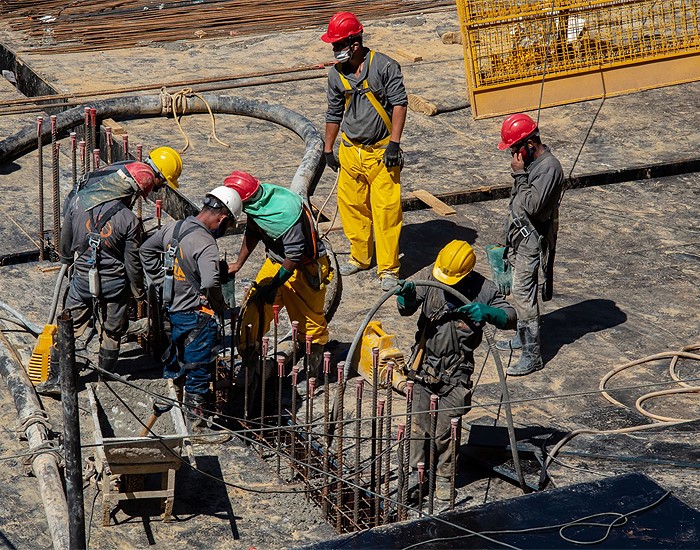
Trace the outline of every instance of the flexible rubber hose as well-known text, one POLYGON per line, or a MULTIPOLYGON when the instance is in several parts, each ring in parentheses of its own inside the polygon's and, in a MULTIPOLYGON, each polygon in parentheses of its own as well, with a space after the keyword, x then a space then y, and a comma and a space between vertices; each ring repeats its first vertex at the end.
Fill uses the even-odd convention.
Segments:
POLYGON ((62 264, 56 280, 52 302, 50 311, 46 325, 54 324, 53 323, 56 315, 58 303, 60 296, 60 292, 63 280, 66 274, 68 268, 68 264, 62 264))
MULTIPOLYGON (((494 358, 503 396, 503 404, 506 415, 507 427, 514 465, 521 489, 526 493, 530 492, 522 472, 517 446, 517 442, 510 404, 510 399, 503 368, 499 353, 495 345, 494 332, 488 325, 484 325, 482 330, 494 358)), ((345 385, 353 369, 353 360, 355 352, 360 342, 365 329, 371 320, 383 304, 394 295, 401 285, 397 285, 396 287, 386 292, 374 305, 368 312, 356 333, 347 356, 344 373, 345 385)), ((454 296, 466 305, 470 303, 469 299, 453 288, 437 281, 425 280, 414 280, 413 283, 417 286, 433 287, 444 291, 454 296)))
POLYGON ((42 328, 28 320, 28 319, 13 308, 4 302, 0 302, 0 308, 6 311, 16 318, 25 329, 34 335, 37 336, 42 333, 42 328))

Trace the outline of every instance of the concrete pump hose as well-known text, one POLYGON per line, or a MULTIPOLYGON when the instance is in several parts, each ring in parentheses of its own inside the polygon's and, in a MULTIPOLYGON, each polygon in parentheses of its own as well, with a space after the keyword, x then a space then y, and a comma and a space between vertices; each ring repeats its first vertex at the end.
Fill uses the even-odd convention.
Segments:
MULTIPOLYGON (((488 325, 484 325, 483 332, 493 356, 501 387, 509 437, 515 471, 522 489, 526 494, 529 490, 523 475, 518 453, 514 425, 510 403, 509 393, 506 382, 504 369, 495 343, 494 332, 488 325)), ((400 287, 398 284, 394 289, 387 291, 374 305, 366 315, 353 340, 347 356, 344 373, 344 384, 346 384, 350 373, 353 372, 353 359, 366 327, 383 304, 393 296, 400 287)), ((470 300, 453 288, 437 281, 425 280, 414 280, 413 283, 417 286, 433 287, 447 292, 465 304, 469 304, 470 300)), ((334 406, 334 413, 338 409, 334 406)))
POLYGON ((18 320, 21 325, 28 331, 34 335, 37 336, 42 333, 42 328, 38 325, 35 324, 30 321, 24 316, 13 308, 4 302, 0 302, 0 308, 6 311, 18 320))
POLYGON ((47 325, 53 324, 56 314, 62 283, 65 276, 68 268, 68 264, 62 264, 59 272, 57 278, 55 285, 54 292, 52 299, 51 307, 47 322, 47 325))

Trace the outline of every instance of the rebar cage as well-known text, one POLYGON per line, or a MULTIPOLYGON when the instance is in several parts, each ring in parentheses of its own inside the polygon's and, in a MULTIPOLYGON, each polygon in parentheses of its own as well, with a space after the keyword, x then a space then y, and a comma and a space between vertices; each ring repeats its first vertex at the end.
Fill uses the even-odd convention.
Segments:
POLYGON ((540 88, 544 77, 542 107, 613 95, 700 79, 700 0, 627 0, 607 1, 557 0, 456 0, 463 39, 467 79, 474 118, 480 118, 536 108, 540 103, 540 88))

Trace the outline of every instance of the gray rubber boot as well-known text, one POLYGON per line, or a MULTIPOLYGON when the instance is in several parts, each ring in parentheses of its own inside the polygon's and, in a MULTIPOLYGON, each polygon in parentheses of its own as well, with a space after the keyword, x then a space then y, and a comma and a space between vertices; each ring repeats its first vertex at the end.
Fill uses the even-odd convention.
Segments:
MULTIPOLYGON (((119 355, 119 350, 109 350, 100 348, 98 356, 98 367, 106 371, 113 373, 116 371, 116 367, 119 355)), ((102 381, 106 380, 111 381, 110 377, 104 375, 98 371, 98 379, 102 381)))
POLYGON ((523 345, 521 355, 517 363, 509 367, 506 372, 511 376, 522 376, 527 375, 542 369, 544 365, 541 355, 540 342, 539 319, 525 321, 518 321, 517 327, 518 334, 523 345))
POLYGON ((60 366, 58 352, 55 346, 51 346, 49 372, 46 380, 42 383, 36 386, 35 391, 41 395, 58 397, 61 395, 60 376, 60 366))
POLYGON ((518 331, 511 340, 500 340, 496 342, 496 348, 501 351, 521 350, 522 345, 518 331))

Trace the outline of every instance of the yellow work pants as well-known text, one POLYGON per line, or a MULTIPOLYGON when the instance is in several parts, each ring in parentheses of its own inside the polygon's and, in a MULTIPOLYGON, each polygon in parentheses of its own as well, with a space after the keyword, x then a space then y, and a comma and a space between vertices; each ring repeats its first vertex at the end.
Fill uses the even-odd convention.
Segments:
POLYGON ((338 180, 338 207, 344 232, 351 245, 351 254, 350 263, 366 269, 370 266, 376 243, 377 274, 392 273, 398 276, 399 268, 399 240, 402 224, 401 190, 400 185, 400 167, 387 169, 383 163, 384 147, 361 147, 349 145, 342 139, 339 150, 339 159, 341 167, 338 180))
MULTIPOLYGON (((321 287, 317 290, 311 287, 302 271, 309 269, 317 273, 318 269, 315 264, 305 266, 300 264, 291 276, 277 292, 274 303, 286 309, 290 320, 299 322, 298 328, 300 341, 304 342, 307 334, 312 336, 312 342, 323 345, 328 342, 329 336, 324 310, 326 287, 324 281, 329 281, 331 277, 328 258, 324 256, 317 260, 321 268, 321 287)), ((264 304, 261 320, 260 308, 260 302, 251 299, 245 308, 242 320, 242 333, 241 337, 242 347, 246 347, 245 336, 245 327, 252 324, 251 335, 252 340, 256 341, 269 330, 273 317, 273 306, 269 304, 264 304), (258 332, 262 321, 262 333, 258 332)), ((268 284, 280 268, 280 264, 274 263, 267 257, 256 277, 256 284, 268 284)))

